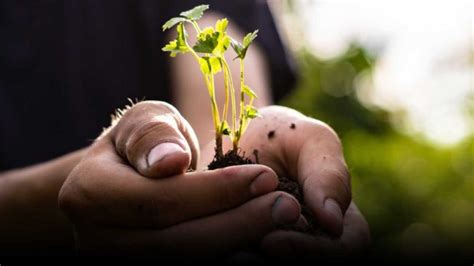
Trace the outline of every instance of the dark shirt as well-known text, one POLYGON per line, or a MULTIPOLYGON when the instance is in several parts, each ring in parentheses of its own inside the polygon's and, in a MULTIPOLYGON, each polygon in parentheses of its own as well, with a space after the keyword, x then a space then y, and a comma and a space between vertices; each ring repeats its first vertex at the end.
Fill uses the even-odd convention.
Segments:
MULTIPOLYGON (((128 99, 153 99, 173 102, 170 96, 168 57, 161 49, 166 42, 161 26, 169 18, 200 3, 196 1, 126 0, 3 0, 0 4, 0 171, 45 161, 86 146, 101 133, 102 128, 110 124, 110 115, 116 108, 123 107, 128 99)), ((247 32, 260 29, 258 41, 263 48, 271 69, 272 85, 275 100, 281 98, 292 85, 294 78, 269 10, 265 1, 252 0, 220 1, 207 0, 213 10, 223 13, 247 32)))

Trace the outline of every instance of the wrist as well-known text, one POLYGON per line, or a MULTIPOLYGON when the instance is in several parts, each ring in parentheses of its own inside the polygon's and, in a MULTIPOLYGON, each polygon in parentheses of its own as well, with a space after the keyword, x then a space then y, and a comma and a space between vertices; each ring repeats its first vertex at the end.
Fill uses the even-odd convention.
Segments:
POLYGON ((50 161, 21 169, 17 169, 6 172, 0 174, 0 213, 2 217, 0 223, 0 242, 0 247, 7 245, 15 250, 17 248, 11 243, 11 239, 15 239, 15 243, 19 244, 18 248, 41 248, 41 245, 46 245, 68 247, 72 245, 73 236, 71 226, 59 210, 57 200, 59 191, 64 181, 75 166, 81 159, 86 150, 83 149, 50 161))

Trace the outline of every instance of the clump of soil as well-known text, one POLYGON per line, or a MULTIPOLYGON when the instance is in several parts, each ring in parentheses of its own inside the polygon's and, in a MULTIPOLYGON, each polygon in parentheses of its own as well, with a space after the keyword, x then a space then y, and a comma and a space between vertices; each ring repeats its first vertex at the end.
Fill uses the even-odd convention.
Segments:
POLYGON ((267 135, 268 139, 271 139, 275 137, 275 131, 273 130, 271 131, 269 131, 267 135))
MULTIPOLYGON (((302 214, 306 219, 308 223, 308 227, 304 228, 297 226, 280 226, 279 229, 286 230, 292 230, 312 234, 316 234, 318 231, 317 223, 305 201, 301 186, 294 179, 279 176, 279 183, 277 190, 286 192, 294 196, 300 204, 302 208, 302 214)), ((255 163, 245 156, 245 154, 241 155, 237 152, 231 150, 225 154, 222 158, 217 158, 217 154, 208 166, 208 170, 212 170, 229 166, 238 165, 251 164, 255 163)), ((268 140, 270 141, 276 137, 276 130, 272 130, 267 133, 268 140)), ((259 163, 258 158, 258 150, 254 150, 254 154, 256 159, 256 163, 259 163)), ((296 125, 293 123, 288 127, 292 130, 296 130, 296 125)))
POLYGON ((295 180, 285 177, 279 177, 279 184, 277 190, 286 192, 292 195, 297 199, 301 206, 302 210, 302 214, 306 219, 308 223, 308 228, 302 228, 294 226, 280 226, 279 230, 280 229, 285 230, 292 230, 299 231, 304 233, 315 234, 317 233, 317 223, 312 214, 309 208, 306 204, 304 198, 303 192, 301 186, 295 180))
POLYGON ((253 164, 253 162, 248 158, 244 156, 246 155, 241 155, 236 152, 232 150, 230 150, 221 158, 217 158, 217 154, 214 158, 212 162, 208 165, 208 169, 211 170, 222 168, 230 166, 239 165, 249 164, 253 164))

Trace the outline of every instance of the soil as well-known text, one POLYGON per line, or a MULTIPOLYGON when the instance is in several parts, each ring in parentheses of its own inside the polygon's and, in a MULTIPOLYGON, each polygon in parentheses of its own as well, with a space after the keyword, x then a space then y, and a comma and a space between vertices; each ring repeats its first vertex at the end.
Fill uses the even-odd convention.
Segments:
MULTIPOLYGON (((279 176, 279 183, 277 190, 286 192, 294 196, 300 204, 302 209, 302 214, 308 222, 308 227, 304 228, 296 226, 280 226, 279 229, 284 230, 292 230, 312 234, 318 234, 318 228, 317 223, 305 201, 301 186, 294 179, 279 176)), ((225 154, 223 158, 219 159, 215 156, 212 162, 208 165, 208 169, 212 170, 229 166, 248 164, 254 164, 251 160, 243 154, 241 155, 237 152, 231 150, 225 154)), ((268 140, 270 141, 276 137, 276 130, 272 130, 267 133, 268 140)), ((253 151, 257 163, 259 163, 258 156, 258 149, 253 151)), ((292 130, 296 130, 296 125, 293 123, 288 127, 292 130)))
POLYGON ((208 169, 211 170, 222 168, 229 166, 237 165, 252 164, 254 163, 249 159, 250 158, 245 157, 245 154, 241 155, 237 152, 230 150, 225 154, 223 158, 220 159, 215 156, 212 162, 208 165, 208 169))
POLYGON ((275 136, 275 131, 273 130, 271 131, 269 131, 267 135, 268 139, 273 139, 275 136))
POLYGON ((315 234, 319 231, 316 229, 318 229, 316 221, 311 213, 310 209, 306 204, 304 198, 303 192, 301 186, 295 180, 285 177, 279 177, 280 182, 277 188, 277 190, 283 191, 288 193, 292 195, 297 199, 301 206, 301 210, 302 214, 308 222, 308 227, 304 228, 293 226, 282 226, 278 229, 286 230, 290 230, 299 231, 304 233, 315 234))

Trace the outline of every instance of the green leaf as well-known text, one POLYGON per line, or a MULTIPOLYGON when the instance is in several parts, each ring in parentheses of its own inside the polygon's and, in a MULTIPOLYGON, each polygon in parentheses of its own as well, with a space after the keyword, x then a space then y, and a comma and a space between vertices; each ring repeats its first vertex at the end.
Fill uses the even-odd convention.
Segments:
POLYGON ((257 97, 256 93, 252 90, 251 89, 249 86, 245 85, 244 85, 242 89, 242 92, 249 96, 249 97, 253 98, 257 98, 257 97))
POLYGON ((209 9, 209 5, 199 5, 190 10, 186 11, 180 13, 181 16, 193 21, 199 20, 202 17, 205 10, 209 9))
POLYGON ((225 17, 224 19, 221 19, 217 21, 215 27, 216 31, 221 33, 225 33, 226 30, 228 25, 228 21, 225 17))
POLYGON ((219 33, 220 37, 219 35, 217 46, 214 48, 213 53, 214 55, 219 56, 223 56, 223 55, 230 45, 231 39, 224 33, 219 33))
POLYGON ((205 74, 216 74, 221 71, 222 71, 222 64, 219 58, 215 57, 211 57, 205 56, 200 58, 199 62, 201 69, 201 71, 205 74))
POLYGON ((211 66, 209 62, 209 61, 204 58, 199 58, 199 63, 201 71, 204 74, 210 74, 211 72, 211 66))
POLYGON ((161 49, 166 52, 170 52, 170 57, 174 57, 179 53, 185 53, 189 51, 189 50, 186 44, 187 33, 186 32, 183 24, 182 22, 178 24, 177 31, 178 35, 176 40, 171 41, 161 49))
POLYGON ((250 45, 255 39, 257 36, 258 30, 255 30, 255 31, 246 35, 243 40, 243 44, 242 44, 235 40, 232 40, 232 46, 237 55, 236 59, 237 58, 244 59, 246 55, 246 53, 250 45))
POLYGON ((210 57, 209 60, 210 66, 211 64, 212 73, 215 74, 220 73, 218 72, 222 71, 222 64, 220 58, 214 57, 210 57))
POLYGON ((175 57, 176 55, 179 51, 177 43, 177 40, 172 40, 174 41, 171 41, 166 45, 162 48, 162 51, 166 52, 170 52, 171 57, 175 57))
POLYGON ((198 36, 198 40, 194 47, 193 48, 196 52, 201 53, 213 53, 214 50, 218 44, 219 34, 219 32, 215 32, 213 28, 209 27, 203 30, 198 36))
POLYGON ((237 55, 236 59, 237 58, 241 58, 240 56, 242 53, 243 48, 242 44, 239 43, 239 42, 232 38, 231 41, 231 45, 233 49, 237 55))
POLYGON ((243 46, 246 48, 248 48, 250 45, 255 39, 258 35, 256 34, 258 34, 258 30, 253 31, 255 32, 249 33, 244 37, 243 42, 243 46))
POLYGON ((174 17, 167 21, 162 27, 163 31, 168 30, 166 29, 171 29, 173 27, 177 24, 181 22, 187 21, 187 19, 182 17, 174 17))
POLYGON ((198 36, 198 38, 205 38, 206 35, 211 35, 215 32, 214 28, 209 26, 209 27, 204 28, 198 36))
MULTIPOLYGON (((223 55, 230 45, 231 40, 229 36, 224 32, 216 31, 211 27, 206 27, 198 36, 198 40, 193 48, 195 52, 201 53, 212 54, 219 57, 223 55)), ((220 22, 219 26, 221 30, 226 27, 225 22, 220 22)))
POLYGON ((229 125, 225 119, 223 122, 222 120, 221 127, 221 131, 223 135, 227 135, 227 136, 231 134, 231 130, 229 125))
POLYGON ((248 118, 252 119, 259 116, 258 111, 256 108, 250 105, 246 105, 245 110, 245 116, 248 118))
MULTIPOLYGON (((193 48, 195 52, 201 53, 212 54, 219 57, 223 55, 230 45, 231 41, 230 37, 224 32, 216 31, 211 27, 206 27, 198 36, 198 40, 193 48)), ((225 22, 222 23, 219 26, 221 30, 226 27, 225 22)))

